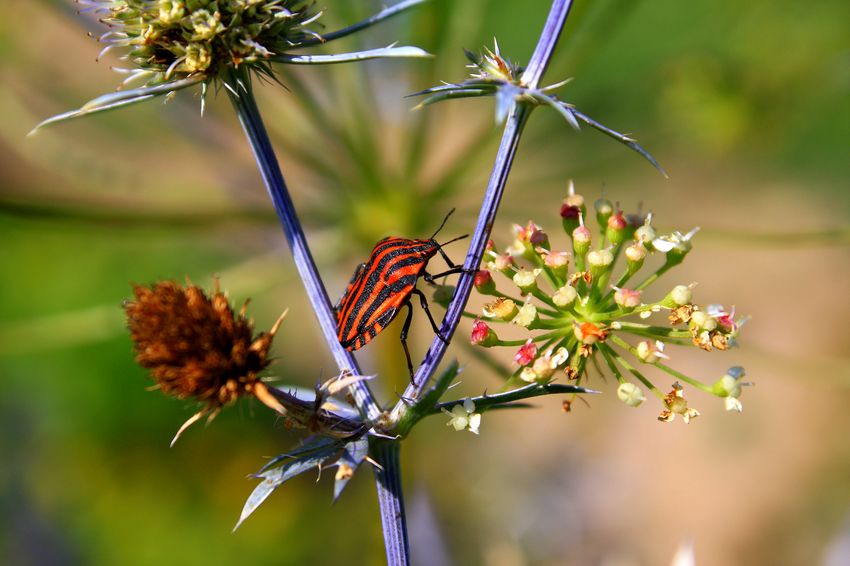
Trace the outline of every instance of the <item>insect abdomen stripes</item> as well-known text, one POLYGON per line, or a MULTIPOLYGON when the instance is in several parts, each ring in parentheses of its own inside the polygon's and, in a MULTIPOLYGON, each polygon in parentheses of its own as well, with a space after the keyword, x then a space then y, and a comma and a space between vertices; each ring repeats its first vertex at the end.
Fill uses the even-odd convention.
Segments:
POLYGON ((392 321, 412 293, 417 279, 424 269, 428 260, 437 253, 438 245, 432 240, 413 240, 398 238, 386 238, 375 246, 368 261, 358 268, 344 295, 336 307, 338 339, 343 346, 350 350, 356 350, 363 346, 392 321))

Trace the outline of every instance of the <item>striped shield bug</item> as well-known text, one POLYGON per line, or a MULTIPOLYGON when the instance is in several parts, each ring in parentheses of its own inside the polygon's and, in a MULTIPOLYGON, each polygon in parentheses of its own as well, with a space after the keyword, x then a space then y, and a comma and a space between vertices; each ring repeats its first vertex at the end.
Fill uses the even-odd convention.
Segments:
POLYGON ((413 377, 413 367, 407 343, 407 337, 412 319, 413 308, 410 301, 413 295, 418 296, 420 304, 427 315, 433 331, 445 342, 431 314, 426 297, 416 286, 419 276, 432 285, 436 278, 465 271, 462 267, 453 263, 443 250, 443 246, 466 237, 462 236, 441 244, 434 239, 454 211, 453 208, 446 216, 437 231, 428 239, 408 239, 396 237, 388 237, 378 242, 367 261, 358 265, 350 282, 335 308, 337 320, 337 336, 342 346, 351 351, 361 348, 386 327, 399 313, 403 306, 407 306, 408 310, 400 335, 409 372, 413 377), (450 269, 433 276, 426 271, 428 261, 439 252, 450 269))

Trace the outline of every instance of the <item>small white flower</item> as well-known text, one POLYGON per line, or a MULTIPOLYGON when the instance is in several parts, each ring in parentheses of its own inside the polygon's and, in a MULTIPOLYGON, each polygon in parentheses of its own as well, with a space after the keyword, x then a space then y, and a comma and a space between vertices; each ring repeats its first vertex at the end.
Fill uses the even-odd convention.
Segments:
POLYGON ((661 252, 666 253, 675 249, 681 253, 687 253, 691 248, 690 241, 700 228, 696 227, 686 234, 676 231, 671 234, 659 236, 652 240, 652 244, 655 249, 661 252))
POLYGON ((525 328, 528 328, 538 320, 538 314, 535 305, 526 302, 519 310, 511 322, 525 328))
POLYGON ((617 390, 617 393, 619 400, 632 407, 637 407, 646 399, 645 395, 641 389, 632 383, 626 382, 620 384, 617 390))
POLYGON ((475 412, 475 404, 471 399, 467 398, 461 403, 453 406, 451 412, 444 409, 441 410, 451 418, 447 425, 452 427, 457 431, 468 430, 476 435, 479 434, 479 429, 481 421, 481 414, 475 412))
POLYGON ((669 356, 664 353, 665 344, 659 340, 653 341, 646 340, 639 343, 636 348, 637 357, 643 362, 651 364, 656 362, 660 359, 669 359, 669 356))
POLYGON ((713 384, 713 392, 717 395, 723 397, 725 409, 728 411, 742 412, 743 408, 739 398, 742 393, 742 387, 752 385, 752 382, 742 382, 741 379, 745 374, 744 368, 736 366, 728 369, 726 374, 713 384))
POLYGON ((724 399, 725 410, 730 411, 735 411, 740 413, 743 409, 742 404, 738 398, 729 396, 724 399))

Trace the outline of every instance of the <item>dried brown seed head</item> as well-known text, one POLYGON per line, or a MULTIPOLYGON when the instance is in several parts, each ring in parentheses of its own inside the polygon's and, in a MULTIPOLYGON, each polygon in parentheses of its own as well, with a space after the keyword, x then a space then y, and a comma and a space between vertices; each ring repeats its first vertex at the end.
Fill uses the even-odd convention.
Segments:
POLYGON ((160 281, 150 287, 134 286, 135 300, 125 302, 127 322, 136 352, 136 361, 143 367, 148 368, 162 393, 181 399, 194 398, 205 405, 193 421, 208 413, 212 417, 224 406, 245 395, 253 395, 274 409, 283 412, 281 406, 260 380, 259 374, 271 363, 268 355, 272 340, 281 320, 268 332, 253 336, 253 326, 243 309, 235 313, 216 283, 214 291, 210 297, 200 288, 191 284, 184 286, 172 281, 160 281))

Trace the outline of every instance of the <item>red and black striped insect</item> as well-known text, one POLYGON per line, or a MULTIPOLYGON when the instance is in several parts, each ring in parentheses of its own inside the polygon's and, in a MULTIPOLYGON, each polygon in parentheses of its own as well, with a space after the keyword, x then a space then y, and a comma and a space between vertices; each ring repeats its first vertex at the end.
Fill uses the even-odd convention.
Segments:
POLYGON ((466 237, 462 236, 440 245, 435 238, 455 209, 449 212, 436 232, 429 239, 407 239, 396 237, 385 238, 376 244, 368 260, 358 266, 345 292, 335 307, 337 322, 337 337, 344 348, 353 351, 363 347, 392 321, 405 305, 409 308, 400 336, 411 378, 413 374, 412 362, 406 341, 412 318, 411 296, 417 295, 435 333, 445 342, 430 312, 425 295, 414 286, 420 276, 433 285, 436 278, 464 271, 463 267, 453 263, 443 250, 443 246, 466 237), (428 261, 438 253, 450 268, 446 271, 433 276, 426 271, 428 261))

